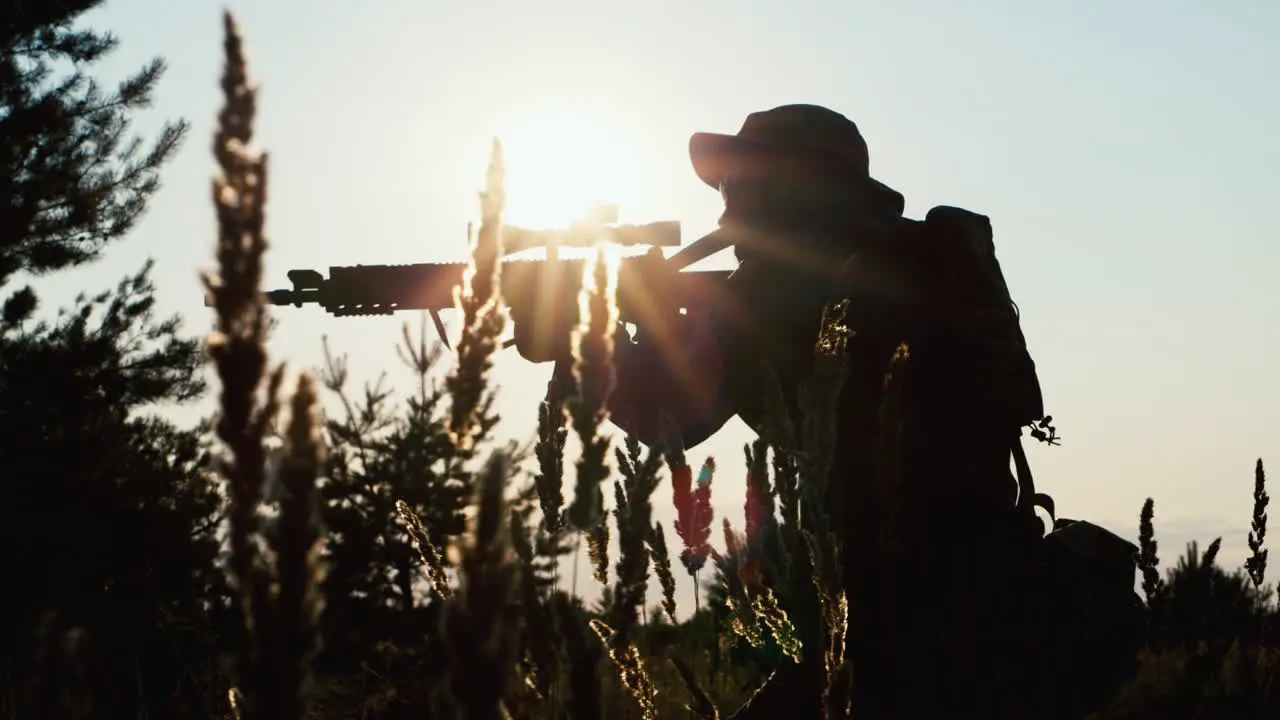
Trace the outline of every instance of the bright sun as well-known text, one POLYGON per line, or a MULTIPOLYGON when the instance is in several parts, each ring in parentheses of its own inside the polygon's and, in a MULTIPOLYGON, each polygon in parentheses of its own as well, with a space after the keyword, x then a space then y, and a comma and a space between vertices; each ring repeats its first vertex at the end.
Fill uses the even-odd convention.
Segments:
POLYGON ((618 204, 622 215, 627 215, 627 202, 638 198, 641 165, 626 137, 612 129, 606 120, 588 111, 562 107, 545 109, 518 117, 499 135, 505 154, 507 202, 504 220, 511 225, 533 229, 563 228, 575 221, 584 219, 591 205, 597 202, 618 204))

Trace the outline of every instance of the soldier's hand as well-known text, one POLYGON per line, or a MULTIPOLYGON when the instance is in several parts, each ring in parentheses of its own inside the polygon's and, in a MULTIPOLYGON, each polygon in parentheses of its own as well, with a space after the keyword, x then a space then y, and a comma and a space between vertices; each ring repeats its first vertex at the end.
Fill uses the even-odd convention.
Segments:
POLYGON ((673 429, 681 434, 679 439, 686 445, 698 444, 727 420, 726 409, 720 406, 725 363, 714 319, 705 313, 676 316, 661 335, 651 334, 633 343, 622 337, 615 347, 616 383, 609 405, 613 423, 647 444, 658 441, 665 429, 673 429))
POLYGON ((571 356, 571 335, 575 325, 570 317, 561 308, 546 308, 542 313, 532 308, 518 311, 513 307, 511 313, 516 347, 521 356, 530 362, 537 363, 568 360, 571 356))

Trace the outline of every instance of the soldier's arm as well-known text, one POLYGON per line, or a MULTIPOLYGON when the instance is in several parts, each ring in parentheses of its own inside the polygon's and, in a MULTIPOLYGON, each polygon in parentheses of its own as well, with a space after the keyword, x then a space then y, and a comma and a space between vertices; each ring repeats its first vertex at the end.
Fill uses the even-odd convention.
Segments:
MULTIPOLYGON (((664 432, 677 433, 677 441, 687 448, 705 441, 737 413, 754 429, 765 410, 759 368, 766 364, 785 375, 805 375, 813 356, 813 341, 827 291, 831 267, 789 266, 785 263, 743 261, 732 274, 714 307, 694 307, 657 331, 643 331, 634 343, 620 327, 615 342, 616 383, 608 405, 613 423, 648 446, 662 442, 664 432)), ((569 373, 566 362, 557 372, 569 373)))
POLYGON ((615 352, 617 382, 609 407, 615 424, 647 445, 661 442, 663 431, 676 431, 684 448, 694 447, 721 429, 736 414, 757 430, 766 410, 761 367, 771 366, 781 381, 792 375, 805 375, 812 360, 813 340, 825 297, 823 282, 815 282, 812 272, 799 268, 779 269, 770 263, 742 262, 730 277, 715 307, 692 308, 661 335, 641 335, 637 343, 620 336, 615 352))
POLYGON ((647 446, 673 440, 685 448, 696 446, 718 431, 737 411, 729 399, 730 365, 715 316, 708 312, 695 312, 679 318, 664 338, 640 337, 636 343, 624 336, 618 337, 615 349, 617 382, 609 403, 612 423, 647 446), (664 435, 675 434, 679 437, 669 438, 664 435))

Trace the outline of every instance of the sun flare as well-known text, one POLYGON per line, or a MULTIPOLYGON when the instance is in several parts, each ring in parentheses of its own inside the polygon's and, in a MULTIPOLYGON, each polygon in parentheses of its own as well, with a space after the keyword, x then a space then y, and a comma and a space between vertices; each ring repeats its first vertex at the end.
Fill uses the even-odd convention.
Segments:
POLYGON ((641 164, 626 137, 597 114, 577 108, 555 107, 519 116, 498 137, 502 141, 506 168, 506 223, 530 229, 567 228, 572 222, 585 220, 593 203, 617 204, 625 217, 627 201, 637 199, 641 164))

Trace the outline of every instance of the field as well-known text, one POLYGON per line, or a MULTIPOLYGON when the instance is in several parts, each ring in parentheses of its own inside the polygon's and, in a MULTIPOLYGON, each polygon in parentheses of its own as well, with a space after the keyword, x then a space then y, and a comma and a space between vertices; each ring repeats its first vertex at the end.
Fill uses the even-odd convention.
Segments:
MULTIPOLYGON (((1067 718, 1280 718, 1280 606, 1267 579, 1268 496, 1264 463, 1256 460, 1247 559, 1239 570, 1220 565, 1221 537, 1190 546, 1163 572, 1155 500, 1133 509, 1135 545, 1080 520, 1033 513, 982 516, 980 504, 937 508, 901 481, 911 453, 945 452, 947 438, 929 439, 913 425, 911 380, 923 354, 897 339, 870 383, 879 388, 874 469, 854 478, 834 471, 849 439, 837 432, 837 401, 858 362, 848 297, 827 303, 794 415, 776 374, 761 373, 762 434, 746 445, 742 527, 712 511, 727 485, 713 458, 669 440, 646 446, 610 426, 609 398, 616 385, 617 265, 612 247, 593 247, 582 282, 580 324, 571 332, 572 374, 550 383, 528 444, 499 442, 494 358, 512 322, 501 292, 506 172, 501 142, 494 141, 466 275, 455 297, 463 328, 450 347, 433 338, 426 315, 392 347, 412 382, 400 395, 378 383, 354 387, 345 357, 325 346, 325 368, 295 373, 267 352, 274 321, 263 293, 271 191, 268 156, 253 138, 259 99, 240 27, 227 13, 212 192, 217 241, 204 282, 215 328, 200 339, 182 336, 177 320, 157 319, 150 263, 107 293, 76 298, 75 309, 37 323, 33 289, 12 290, 0 309, 0 463, 7 470, 0 507, 0 617, 0 718, 215 718, 219 720, 379 718, 559 719, 984 717, 1067 718), (218 404, 214 419, 191 430, 147 413, 158 402, 186 403, 204 395, 206 369, 218 404), (654 503, 669 496, 676 511, 671 528, 655 520, 654 503)), ((19 270, 38 275, 91 261, 104 243, 126 233, 157 184, 156 172, 187 132, 185 122, 166 126, 152 151, 125 147, 123 112, 146 105, 160 62, 106 96, 82 75, 37 93, 49 76, 42 52, 87 64, 110 50, 113 40, 65 24, 95 1, 21 17, 0 60, 0 137, 9 140, 8 207, 0 212, 0 288, 19 270)), ((1057 442, 1047 417, 1021 441, 1057 442)))

